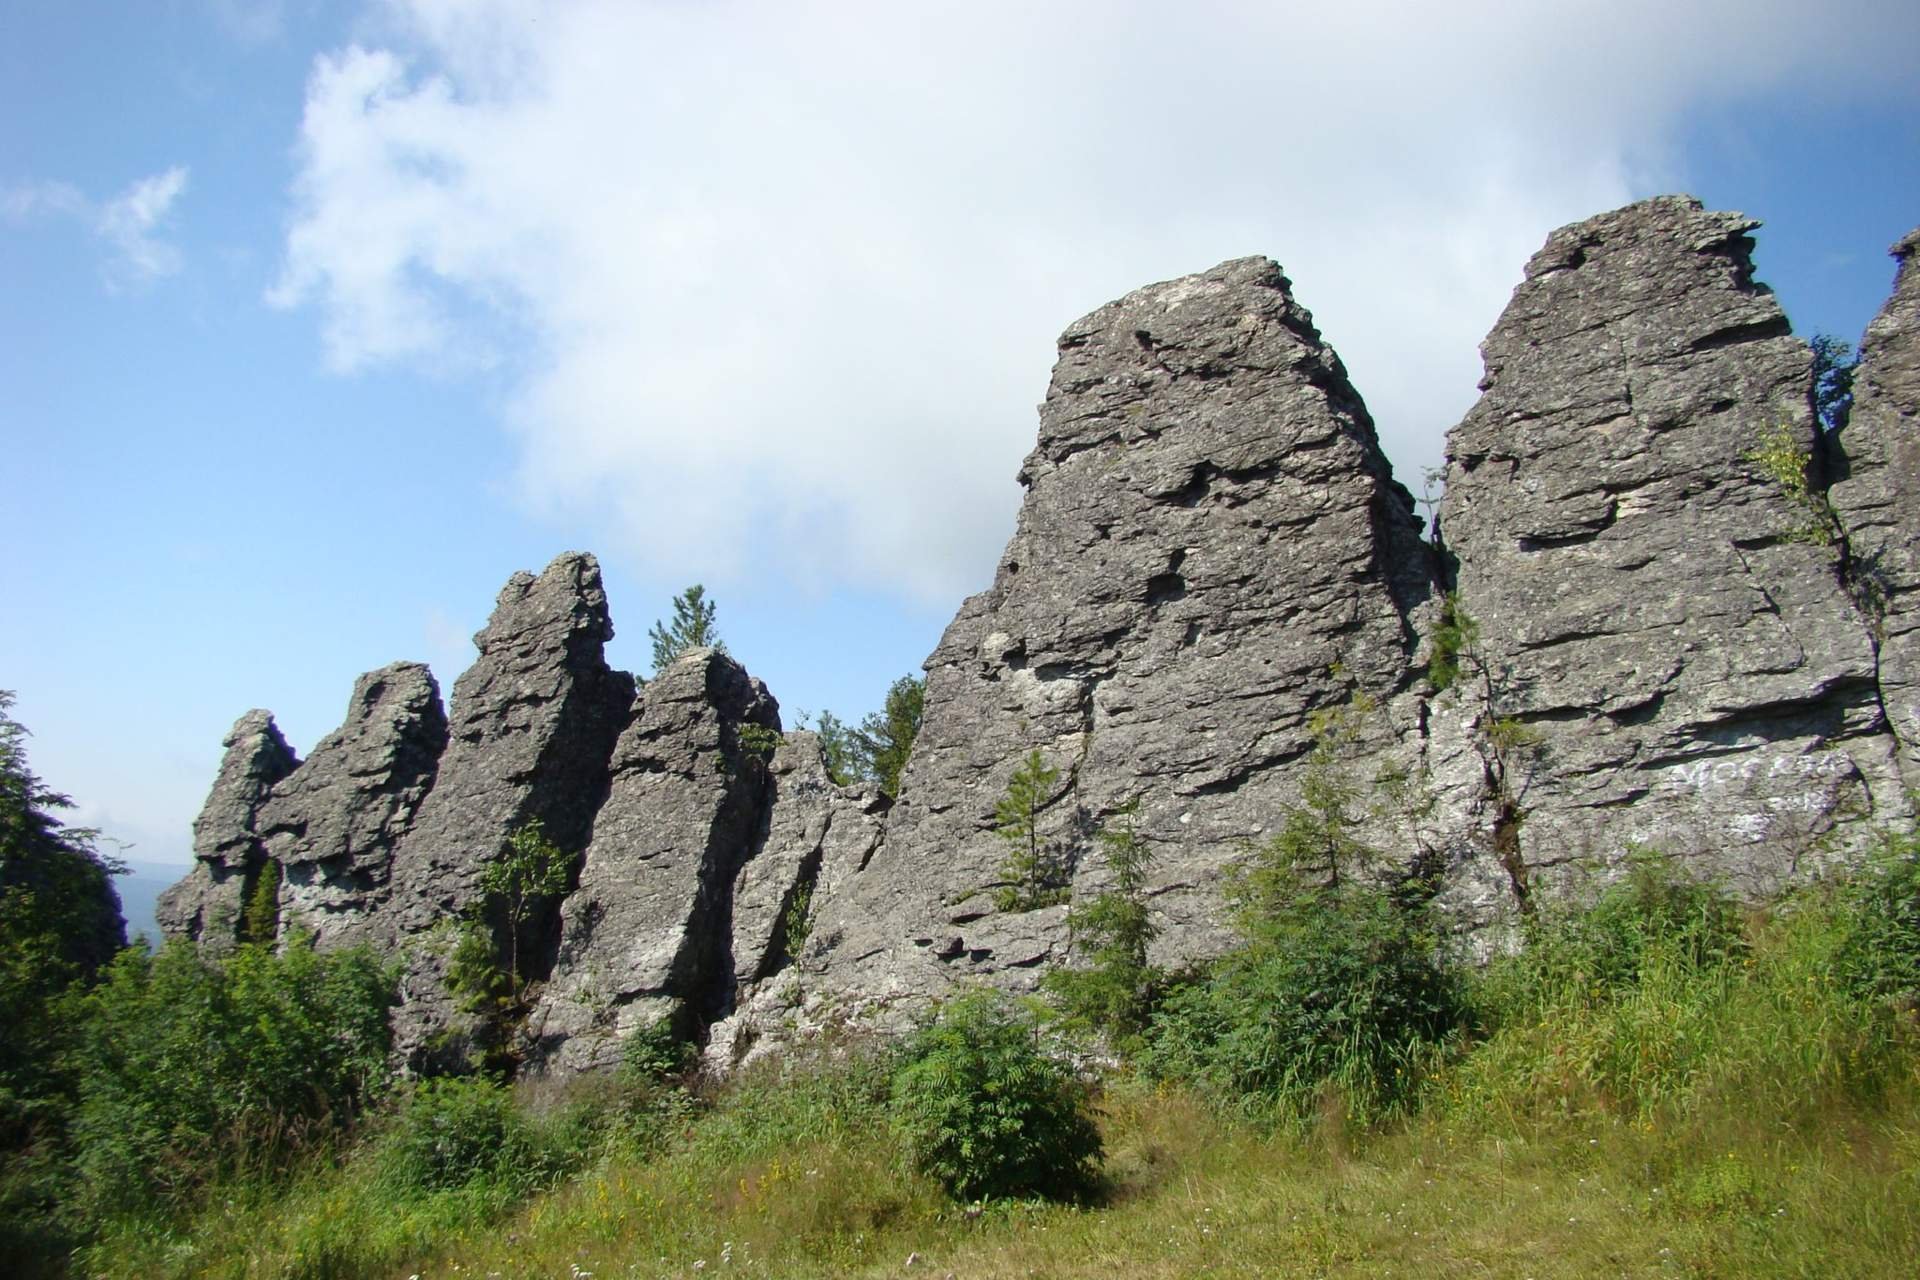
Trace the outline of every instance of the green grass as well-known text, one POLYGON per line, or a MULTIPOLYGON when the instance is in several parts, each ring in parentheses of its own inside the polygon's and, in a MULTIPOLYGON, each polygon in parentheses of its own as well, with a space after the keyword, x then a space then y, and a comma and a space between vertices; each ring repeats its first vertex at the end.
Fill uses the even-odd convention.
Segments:
POLYGON ((1331 1083, 1307 1112, 1264 1126, 1198 1085, 1113 1074, 1101 1088, 1102 1184, 1083 1202, 956 1203, 909 1168, 887 1124, 888 1064, 876 1055, 761 1070, 700 1104, 590 1081, 522 1099, 524 1159, 456 1188, 427 1191, 387 1177, 394 1130, 276 1187, 253 1183, 216 1191, 196 1218, 170 1227, 124 1221, 103 1233, 84 1269, 105 1276, 356 1277, 803 1276, 1491 1276, 1882 1277, 1920 1274, 1920 1039, 1902 959, 1913 955, 1911 920, 1848 888, 1811 894, 1751 916, 1710 893, 1645 879, 1582 914, 1543 921, 1531 953, 1496 964, 1468 984, 1471 1015, 1461 1034, 1389 1118, 1373 1122, 1331 1083))

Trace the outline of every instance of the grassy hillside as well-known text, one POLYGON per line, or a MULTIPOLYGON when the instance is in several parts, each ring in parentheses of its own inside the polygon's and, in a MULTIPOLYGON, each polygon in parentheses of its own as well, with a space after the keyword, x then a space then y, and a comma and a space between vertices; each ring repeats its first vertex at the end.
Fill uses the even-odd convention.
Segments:
MULTIPOLYGON (((954 1197, 903 1102, 900 1052, 854 1042, 761 1070, 718 1090, 671 1076, 646 1052, 620 1077, 553 1086, 444 1082, 395 1091, 383 1114, 284 1173, 215 1178, 187 1207, 100 1222, 77 1267, 98 1276, 693 1276, 1210 1276, 1900 1276, 1920 1274, 1920 1035, 1914 1016, 1920 949, 1920 868, 1911 845, 1894 842, 1878 867, 1756 912, 1646 870, 1587 910, 1538 921, 1528 952, 1479 971, 1445 965, 1452 1020, 1413 1024, 1356 969, 1318 1023, 1297 1016, 1319 990, 1283 1010, 1241 997, 1304 972, 1316 983, 1345 972, 1334 962, 1282 965, 1257 952, 1166 992, 1128 1067, 1107 1072, 1086 1096, 1104 1148, 1096 1182, 1068 1197, 954 1197), (1335 1028, 1348 1055, 1293 1054, 1284 1039, 1335 1028), (1357 1009, 1383 1010, 1400 1041, 1369 1046, 1357 1009)), ((1337 903, 1320 933, 1276 932, 1298 955, 1355 932, 1337 903)), ((1002 1099, 1039 1086, 1029 1075, 1003 1075, 988 1089, 1002 1099)), ((970 1087, 948 1056, 932 1074, 958 1092, 970 1087)))

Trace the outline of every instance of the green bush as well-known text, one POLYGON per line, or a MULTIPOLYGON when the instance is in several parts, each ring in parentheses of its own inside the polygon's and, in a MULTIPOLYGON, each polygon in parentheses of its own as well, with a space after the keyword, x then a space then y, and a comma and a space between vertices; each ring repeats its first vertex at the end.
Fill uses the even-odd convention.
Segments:
POLYGON ((226 1172, 277 1168, 298 1151, 339 1131, 378 1097, 389 1079, 387 1010, 393 1000, 394 974, 365 949, 318 954, 306 940, 294 940, 282 953, 247 945, 220 959, 177 939, 152 957, 134 948, 124 951, 85 1000, 75 1057, 80 1102, 73 1129, 80 1186, 77 1205, 84 1213, 133 1212, 178 1204, 207 1180, 226 1172))
POLYGON ((1003 996, 979 991, 950 1003, 903 1044, 892 1078, 890 1103, 893 1124, 916 1168, 935 1179, 955 1198, 1036 1196, 1066 1199, 1085 1191, 1093 1181, 1103 1148, 1091 1114, 1088 1090, 1067 1066, 1049 1057, 1040 1046, 1036 1020, 1003 996))
POLYGON ((1840 890, 1838 903, 1846 933, 1836 956, 1837 974, 1848 991, 1861 998, 1902 1004, 1911 1009, 1920 1006, 1920 835, 1887 835, 1879 856, 1848 879, 1840 890))
POLYGON ((1657 967, 1701 974, 1742 958, 1749 952, 1742 909, 1721 887, 1676 878, 1657 854, 1638 849, 1627 877, 1606 889, 1590 906, 1571 910, 1542 910, 1530 921, 1523 951, 1490 966, 1479 991, 1483 1014, 1494 1021, 1531 1015, 1542 1006, 1568 1001, 1578 1003, 1610 998, 1637 986, 1657 967))
POLYGON ((416 1084, 377 1141, 375 1159, 380 1184, 397 1197, 469 1187, 478 1183, 535 1183, 528 1175, 538 1166, 532 1134, 509 1089, 483 1077, 428 1079, 416 1084))
POLYGON ((1359 1118, 1382 1114, 1407 1104, 1435 1053, 1463 1023, 1465 1008, 1459 979, 1441 961, 1427 912, 1377 887, 1351 879, 1336 886, 1294 882, 1288 890, 1270 868, 1262 890, 1263 914, 1250 942, 1223 958, 1203 977, 1174 990, 1154 1017, 1140 1061, 1149 1076, 1190 1081, 1237 1110, 1269 1121, 1304 1117, 1316 1107, 1330 1084, 1344 1092, 1346 1107, 1359 1118))
POLYGON ((1043 983, 1071 1026, 1104 1032, 1122 1052, 1132 1047, 1146 1026, 1161 975, 1148 964, 1148 949, 1156 932, 1145 896, 1147 872, 1152 859, 1151 847, 1138 828, 1139 802, 1126 803, 1097 834, 1113 878, 1111 887, 1069 911, 1069 926, 1076 947, 1086 959, 1081 967, 1052 970, 1043 983))

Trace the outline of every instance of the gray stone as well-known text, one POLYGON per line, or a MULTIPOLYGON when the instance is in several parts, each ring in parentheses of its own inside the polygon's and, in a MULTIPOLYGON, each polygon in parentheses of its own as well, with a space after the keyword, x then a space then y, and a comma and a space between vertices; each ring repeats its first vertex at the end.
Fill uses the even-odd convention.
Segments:
POLYGON ((300 764, 267 711, 255 709, 244 714, 224 739, 225 752, 214 786, 194 823, 195 868, 179 883, 161 894, 156 906, 156 920, 165 936, 186 938, 217 946, 231 946, 238 940, 244 906, 266 864, 267 855, 257 829, 257 819, 274 786, 300 764))
MULTIPOLYGON (((721 1074, 750 1061, 763 1046, 761 1030, 771 1027, 777 1032, 772 1043, 800 1032, 808 1019, 800 970, 822 971, 825 952, 817 943, 825 937, 815 926, 824 906, 839 900, 877 852, 891 802, 875 785, 841 786, 831 780, 817 735, 799 730, 786 735, 771 762, 770 805, 765 839, 735 877, 732 912, 732 1012, 710 1029, 706 1056, 710 1067, 721 1074)), ((803 1030, 815 1033, 823 1029, 816 1018, 803 1030)))
POLYGON ((722 652, 700 648, 683 655, 645 687, 612 755, 610 789, 595 818, 577 889, 563 907, 558 964, 529 1026, 547 1064, 563 1071, 617 1063, 622 1038, 636 1029, 670 1017, 689 1034, 723 1013, 733 977, 731 904, 734 878, 763 840, 769 784, 767 765, 739 739, 743 725, 778 734, 778 707, 763 685, 722 652))
POLYGON ((1484 396, 1450 436, 1441 523, 1463 607, 1479 623, 1485 680, 1473 672, 1431 710, 1459 758, 1461 741, 1484 762, 1481 841, 1518 893, 1617 865, 1636 844, 1663 852, 1757 895, 1837 852, 1828 834, 1843 819, 1905 813, 1876 692, 1869 629, 1848 598, 1833 549, 1798 534, 1811 520, 1750 457, 1770 430, 1811 451, 1810 358, 1769 291, 1752 280, 1750 219, 1666 196, 1563 228, 1547 239, 1484 347, 1484 396), (1517 724, 1537 745, 1498 751, 1495 721, 1517 724))
MULTIPOLYGON (((487 626, 474 638, 479 656, 454 685, 449 740, 433 785, 392 854, 390 905, 377 914, 373 931, 409 962, 395 1025, 398 1047, 416 1058, 430 1045, 458 1046, 446 1033, 467 1026, 445 988, 444 972, 454 924, 477 902, 480 870, 504 852, 511 833, 538 819, 549 839, 565 852, 582 851, 607 790, 609 758, 634 702, 633 677, 607 667, 602 648, 613 632, 597 561, 590 555, 571 553, 556 558, 538 577, 518 572, 505 584, 487 626)), ((523 977, 542 978, 554 952, 557 920, 532 921, 522 952, 523 977)))
POLYGON ((1140 800, 1142 831, 1157 850, 1151 889, 1164 959, 1193 959, 1229 942, 1220 875, 1270 833, 1299 788, 1297 762, 1311 744, 1310 716, 1365 688, 1385 705, 1411 686, 1416 638, 1408 615, 1427 595, 1430 567, 1408 493, 1392 479, 1364 405, 1274 262, 1251 257, 1132 293, 1067 328, 1041 417, 1039 443, 1019 472, 1027 497, 991 589, 967 601, 929 660, 925 718, 879 853, 819 908, 820 964, 814 993, 861 1006, 882 1025, 961 981, 1027 989, 1068 954, 1065 907, 1000 912, 993 902, 1009 847, 995 832, 995 808, 1020 762, 1036 749, 1060 777, 1042 815, 1043 835, 1081 897, 1107 882, 1092 835, 1123 803, 1140 800))
POLYGON ((1920 521, 1916 521, 1915 495, 1920 494, 1920 274, 1912 261, 1920 249, 1919 227, 1891 249, 1897 265, 1892 296, 1867 330, 1855 379, 1855 401, 1850 420, 1840 435, 1843 473, 1829 493, 1847 531, 1857 595, 1878 621, 1879 688, 1891 725, 1900 739, 1907 786, 1920 788, 1920 521))
POLYGON ((368 934, 372 913, 386 898, 394 846, 411 828, 414 814, 432 786, 449 728, 437 684, 426 666, 403 661, 362 676, 356 681, 343 726, 318 743, 303 763, 275 785, 256 815, 255 827, 269 857, 279 864, 281 875, 279 901, 282 927, 306 930, 319 946, 355 940, 368 934))

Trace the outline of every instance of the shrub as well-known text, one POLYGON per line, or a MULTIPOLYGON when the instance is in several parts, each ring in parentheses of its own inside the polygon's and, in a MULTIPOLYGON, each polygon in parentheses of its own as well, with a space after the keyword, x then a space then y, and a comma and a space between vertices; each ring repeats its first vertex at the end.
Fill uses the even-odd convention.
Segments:
POLYGON ((1040 832, 1040 817, 1059 778, 1059 770, 1048 765, 1036 747, 1010 777, 1006 793, 996 806, 996 833, 1010 848, 999 870, 1004 883, 995 891, 994 900, 998 910, 1014 912, 1035 910, 1064 901, 1068 892, 1066 869, 1062 867, 1055 851, 1040 832))
POLYGON ((903 1044, 891 1083, 891 1119, 916 1168, 935 1179, 955 1198, 976 1198, 1037 1195, 1066 1199, 1089 1188, 1103 1148, 1090 1111, 1089 1092, 1067 1066, 1049 1057, 1040 1046, 1036 1020, 1001 996, 980 991, 950 1003, 903 1044))
POLYGON ((515 1106, 511 1090, 481 1077, 429 1079, 416 1084, 377 1141, 375 1160, 381 1185, 397 1197, 523 1178, 532 1162, 532 1144, 527 1124, 515 1106))
POLYGON ((1250 942, 1225 957, 1203 978, 1176 989, 1156 1012, 1141 1059, 1149 1076, 1190 1081, 1235 1109, 1270 1121, 1304 1117, 1318 1104, 1327 1085, 1344 1091, 1349 1112, 1364 1118, 1396 1109, 1409 1101, 1431 1058, 1463 1021, 1465 1007, 1457 977, 1441 963, 1426 911, 1367 883, 1350 880, 1336 886, 1293 881, 1289 890, 1270 868, 1263 891, 1263 913, 1250 942))
POLYGON ((1098 835, 1113 876, 1113 886, 1069 912, 1069 925, 1076 944, 1087 956, 1084 968, 1054 970, 1046 976, 1045 986, 1072 1025, 1100 1030, 1113 1037, 1117 1047, 1128 1047, 1146 1026, 1159 973, 1148 965, 1148 949, 1155 932, 1144 893, 1152 850, 1138 829, 1138 800, 1124 805, 1098 835))
POLYGON ((1491 965, 1481 989, 1483 1010, 1494 1020, 1529 1016, 1540 1006, 1564 1002, 1583 1003, 1608 998, 1635 987, 1656 967, 1678 967, 1699 974, 1745 956, 1748 949, 1741 908, 1718 886, 1681 880, 1673 875, 1657 853, 1635 850, 1628 877, 1606 889, 1590 906, 1578 910, 1540 913, 1531 921, 1522 953, 1491 965))
POLYGON ((74 1131, 85 1210, 136 1211, 177 1202, 212 1176, 236 1168, 276 1168, 302 1147, 344 1126, 378 1097, 388 1080, 388 1008, 393 998, 395 975, 365 949, 316 954, 308 940, 294 939, 282 953, 251 945, 218 959, 178 939, 154 956, 129 948, 112 964, 100 986, 86 997, 76 1059, 80 1100, 74 1131))
POLYGON ((1920 1003, 1920 835, 1886 835, 1879 857, 1849 878, 1840 890, 1838 904, 1845 932, 1835 958, 1838 979, 1854 996, 1881 1002, 1896 1002, 1911 1008, 1920 1003))

